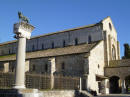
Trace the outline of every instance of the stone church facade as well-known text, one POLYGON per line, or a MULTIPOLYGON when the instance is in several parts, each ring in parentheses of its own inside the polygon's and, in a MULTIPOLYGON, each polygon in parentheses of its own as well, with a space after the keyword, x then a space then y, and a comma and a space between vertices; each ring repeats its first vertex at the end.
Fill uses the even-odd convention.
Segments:
MULTIPOLYGON (((113 61, 120 60, 120 50, 119 43, 117 37, 117 33, 110 17, 108 17, 103 20, 95 24, 90 25, 62 31, 57 32, 43 35, 39 36, 33 37, 29 40, 27 40, 26 57, 26 72, 41 74, 61 74, 67 76, 67 75, 76 76, 83 78, 85 79, 81 81, 85 84, 81 87, 84 89, 97 91, 97 93, 109 93, 110 91, 109 79, 112 74, 110 73, 115 71, 111 69, 110 70, 111 62, 113 61)), ((1 43, 0 46, 0 71, 7 73, 8 72, 15 72, 16 58, 17 41, 9 41, 11 42, 1 43)))

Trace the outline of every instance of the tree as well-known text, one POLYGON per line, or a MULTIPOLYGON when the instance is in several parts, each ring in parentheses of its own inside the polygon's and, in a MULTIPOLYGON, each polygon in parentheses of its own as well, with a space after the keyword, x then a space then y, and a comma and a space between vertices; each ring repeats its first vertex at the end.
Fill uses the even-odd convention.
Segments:
POLYGON ((128 43, 125 43, 124 46, 124 56, 121 58, 125 59, 130 58, 130 47, 128 43))

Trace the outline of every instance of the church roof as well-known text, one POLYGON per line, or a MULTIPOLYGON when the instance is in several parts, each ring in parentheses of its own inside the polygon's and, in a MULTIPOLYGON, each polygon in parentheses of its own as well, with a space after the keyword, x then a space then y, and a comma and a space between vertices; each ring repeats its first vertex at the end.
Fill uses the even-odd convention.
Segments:
MULTIPOLYGON (((86 28, 88 28, 100 25, 100 21, 99 23, 92 24, 84 26, 74 28, 60 31, 49 33, 37 36, 34 36, 30 38, 33 39, 41 37, 48 36, 60 33, 72 31, 78 30, 86 28)), ((0 43, 0 46, 9 44, 14 43, 18 40, 12 40, 14 41, 3 42, 5 43, 0 43)))
POLYGON ((130 67, 130 59, 123 59, 121 60, 114 60, 110 61, 110 63, 108 67, 130 67))
MULTIPOLYGON (((45 57, 51 57, 64 55, 77 54, 85 53, 89 53, 91 49, 92 49, 101 41, 99 41, 89 44, 86 43, 84 44, 69 46, 62 48, 57 48, 51 49, 43 50, 32 52, 27 52, 26 55, 26 59, 34 58, 45 57)), ((17 60, 16 59, 16 54, 12 54, 14 55, 0 56, 0 61, 17 60)))
MULTIPOLYGON (((111 17, 109 16, 105 18, 104 19, 97 23, 87 25, 83 26, 70 29, 60 31, 54 32, 49 33, 37 36, 31 37, 31 39, 33 39, 37 38, 51 35, 60 33, 64 32, 73 31, 81 29, 88 28, 101 25, 103 21, 104 21, 109 18, 111 17)), ((0 46, 9 44, 14 43, 18 40, 12 40, 14 41, 9 41, 2 43, 0 43, 0 46)))

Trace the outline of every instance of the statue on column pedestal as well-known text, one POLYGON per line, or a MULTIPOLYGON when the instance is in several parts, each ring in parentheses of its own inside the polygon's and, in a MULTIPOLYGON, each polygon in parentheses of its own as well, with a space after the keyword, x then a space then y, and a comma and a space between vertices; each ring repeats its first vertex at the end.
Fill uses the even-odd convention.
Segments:
POLYGON ((29 19, 26 17, 20 12, 18 12, 19 20, 23 22, 29 23, 29 19))

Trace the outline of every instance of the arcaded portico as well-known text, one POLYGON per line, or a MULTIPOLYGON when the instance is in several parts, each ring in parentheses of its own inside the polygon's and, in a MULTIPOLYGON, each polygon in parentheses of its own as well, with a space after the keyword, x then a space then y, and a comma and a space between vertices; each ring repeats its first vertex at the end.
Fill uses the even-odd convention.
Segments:
POLYGON ((108 78, 109 76, 110 89, 110 93, 121 93, 119 92, 125 93, 129 92, 128 88, 130 87, 130 59, 125 59, 123 60, 116 60, 110 61, 110 66, 105 68, 105 74, 108 78))

